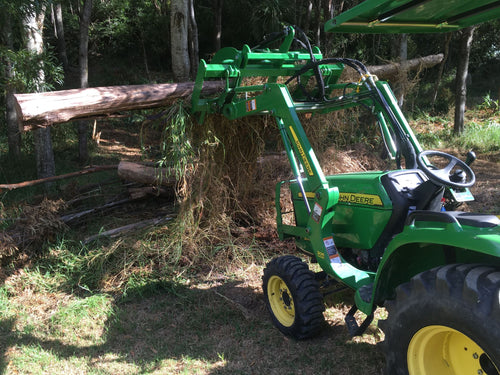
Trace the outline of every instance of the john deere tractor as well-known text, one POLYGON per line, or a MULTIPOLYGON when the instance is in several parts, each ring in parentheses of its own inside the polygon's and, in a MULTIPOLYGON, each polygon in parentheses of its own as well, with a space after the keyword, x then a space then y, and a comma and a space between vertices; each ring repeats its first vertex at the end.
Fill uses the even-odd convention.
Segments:
MULTIPOLYGON (((470 165, 475 158, 471 153, 465 162, 441 151, 423 150, 400 109, 389 85, 373 76, 361 62, 346 58, 324 58, 317 47, 312 47, 301 29, 290 27, 270 36, 253 49, 246 45, 242 49, 222 48, 208 63, 201 61, 192 98, 193 111, 202 117, 208 113, 220 113, 231 119, 257 115, 270 115, 274 118, 295 178, 276 185, 277 230, 281 239, 293 238, 302 255, 319 264, 321 271, 314 273, 300 257, 289 255, 276 257, 267 264, 263 274, 263 294, 274 325, 283 333, 296 339, 311 338, 324 327, 324 293, 340 286, 353 289, 355 303, 345 318, 346 326, 352 336, 363 334, 379 307, 387 308, 388 318, 379 324, 385 335, 384 348, 388 374, 500 374, 500 219, 494 215, 457 211, 462 202, 474 199, 469 189, 476 181, 470 165), (355 107, 363 108, 375 117, 388 155, 394 162, 394 170, 340 174, 325 177, 300 121, 300 113, 323 114, 355 107), (207 98, 202 92, 203 82, 216 79, 224 83, 223 92, 207 98), (280 199, 285 192, 290 195, 293 206, 293 223, 285 222, 280 199), (340 82, 343 69, 351 69, 359 77, 352 82, 340 82), (359 310, 367 316, 359 323, 354 314, 359 310)), ((328 22, 325 27, 327 31, 350 32, 443 32, 455 30, 500 16, 500 2, 491 0, 368 0, 328 22)))

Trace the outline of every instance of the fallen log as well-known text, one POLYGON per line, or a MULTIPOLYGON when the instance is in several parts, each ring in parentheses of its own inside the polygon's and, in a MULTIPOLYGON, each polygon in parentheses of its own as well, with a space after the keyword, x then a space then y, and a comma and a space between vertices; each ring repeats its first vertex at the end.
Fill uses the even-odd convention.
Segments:
POLYGON ((381 65, 376 65, 367 67, 370 73, 375 75, 379 78, 384 80, 388 80, 396 77, 403 72, 420 69, 429 68, 434 66, 442 62, 444 55, 442 54, 438 54, 407 60, 402 63, 393 63, 381 65))
MULTIPOLYGON (((25 94, 15 94, 16 108, 20 131, 26 131, 83 118, 90 118, 117 113, 117 112, 159 107, 167 105, 178 99, 188 98, 192 93, 194 82, 185 82, 183 83, 174 83, 118 86, 98 87, 82 89, 63 90, 50 92, 25 94)), ((206 82, 203 87, 203 93, 209 95, 218 92, 223 86, 223 82, 206 82)))
MULTIPOLYGON (((173 83, 99 87, 27 94, 15 94, 16 108, 20 131, 28 131, 37 128, 84 118, 93 118, 101 116, 109 116, 124 111, 161 107, 169 104, 178 99, 187 99, 191 95, 194 85, 192 81, 182 83, 173 83)), ((440 63, 443 59, 443 54, 437 54, 408 60, 403 63, 391 63, 383 65, 368 66, 368 70, 382 79, 386 80, 397 76, 399 72, 431 67, 440 63)), ((203 94, 212 95, 223 89, 224 85, 223 81, 209 81, 204 83, 203 94)))
POLYGON ((138 182, 144 184, 163 186, 170 186, 174 185, 178 182, 173 175, 172 171, 167 168, 157 168, 131 162, 121 161, 118 166, 118 175, 122 180, 138 182))
POLYGON ((165 197, 169 197, 173 198, 174 194, 174 190, 167 187, 146 186, 144 187, 129 188, 128 191, 129 194, 132 199, 139 199, 151 196, 159 197, 160 196, 165 197))

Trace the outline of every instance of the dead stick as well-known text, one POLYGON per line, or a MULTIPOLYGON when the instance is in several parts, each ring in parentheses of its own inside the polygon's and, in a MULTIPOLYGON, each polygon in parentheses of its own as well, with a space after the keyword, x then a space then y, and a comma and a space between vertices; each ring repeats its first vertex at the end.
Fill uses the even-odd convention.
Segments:
POLYGON ((250 320, 252 319, 252 315, 249 311, 249 310, 244 307, 244 306, 237 302, 220 293, 215 290, 214 289, 214 293, 219 296, 223 298, 237 307, 242 313, 246 320, 250 320))
POLYGON ((101 212, 114 207, 134 201, 135 199, 131 198, 128 198, 108 203, 102 206, 83 211, 71 214, 64 215, 59 218, 66 224, 70 222, 92 214, 101 212))
POLYGON ((173 219, 175 216, 166 216, 164 217, 150 219, 130 224, 120 227, 116 228, 93 235, 84 240, 82 244, 87 244, 101 237, 115 237, 123 233, 128 231, 142 229, 146 227, 151 226, 157 225, 173 219))
POLYGON ((32 186, 44 183, 65 179, 76 177, 87 174, 106 170, 117 169, 119 165, 103 165, 89 168, 81 171, 73 172, 57 176, 53 176, 35 180, 27 181, 22 182, 14 184, 0 184, 0 193, 4 189, 12 190, 29 186, 32 186))

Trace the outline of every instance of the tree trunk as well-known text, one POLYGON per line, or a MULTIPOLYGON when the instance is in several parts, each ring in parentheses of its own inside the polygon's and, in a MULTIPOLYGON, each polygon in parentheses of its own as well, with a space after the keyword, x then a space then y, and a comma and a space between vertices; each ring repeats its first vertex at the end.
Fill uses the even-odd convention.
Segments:
POLYGON ((316 15, 315 20, 315 26, 314 24, 315 30, 316 44, 319 48, 320 47, 322 46, 321 42, 321 38, 322 24, 321 19, 322 7, 321 0, 316 0, 315 15, 316 15))
POLYGON ((55 34, 57 41, 57 47, 59 56, 61 61, 63 65, 64 71, 67 73, 69 65, 66 48, 64 30, 64 26, 62 14, 62 7, 61 3, 55 3, 54 16, 55 34))
POLYGON ((144 66, 146 74, 148 78, 148 81, 151 81, 151 77, 150 73, 149 68, 147 53, 145 45, 145 40, 143 31, 142 29, 138 32, 140 32, 140 39, 143 55, 144 66))
MULTIPOLYGON (((406 92, 407 88, 408 76, 408 72, 406 69, 402 69, 397 92, 396 94, 399 107, 403 108, 404 99, 406 92)), ((407 34, 401 34, 400 43, 400 52, 399 56, 401 65, 404 66, 406 65, 408 56, 407 53, 408 41, 407 34)))
MULTIPOLYGON (((34 132, 34 139, 36 166, 38 178, 50 177, 55 175, 55 164, 53 151, 50 132, 50 128, 38 129, 34 132)), ((26 37, 27 48, 31 53, 40 54, 43 52, 43 25, 45 14, 45 9, 43 6, 39 13, 33 11, 27 14, 23 20, 23 25, 26 37)), ((38 78, 38 83, 40 87, 44 80, 44 74, 43 67, 40 67, 38 78)))
POLYGON ((188 4, 188 0, 171 0, 171 23, 170 27, 171 33, 171 56, 173 77, 176 82, 184 82, 189 79, 190 71, 190 65, 188 45, 188 25, 189 21, 188 4))
POLYGON ((118 166, 118 176, 122 179, 128 181, 141 182, 139 183, 166 186, 171 186, 176 184, 177 180, 173 176, 175 172, 166 168, 158 168, 147 166, 141 164, 124 161, 121 161, 118 166))
POLYGON ((455 106, 454 127, 454 134, 461 134, 464 130, 464 116, 466 103, 467 85, 466 79, 467 80, 469 60, 470 53, 475 27, 468 27, 462 31, 459 53, 460 58, 458 64, 456 76, 455 106))
POLYGON ((310 26, 311 19, 313 7, 313 1, 311 0, 307 0, 306 4, 307 6, 305 18, 303 25, 303 29, 304 33, 308 34, 310 26))
MULTIPOLYGON (((324 20, 328 20, 333 18, 334 16, 334 7, 333 0, 324 0, 323 8, 324 20)), ((322 50, 324 54, 324 55, 328 55, 331 44, 330 41, 333 37, 331 33, 324 32, 324 29, 322 29, 322 50)))
POLYGON ((215 52, 221 49, 222 27, 222 16, 223 0, 213 0, 214 22, 214 31, 215 29, 214 38, 214 50, 215 52))
MULTIPOLYGON (((20 157, 21 149, 21 134, 18 128, 17 121, 17 117, 15 107, 15 100, 14 96, 15 92, 14 88, 7 83, 13 78, 13 68, 11 63, 5 55, 2 62, 4 66, 4 71, 3 73, 7 82, 5 95, 6 97, 6 118, 8 142, 9 156, 15 160, 16 160, 20 157)), ((0 20, 3 25, 1 32, 2 32, 1 38, 2 42, 1 44, 12 50, 13 48, 11 17, 5 13, 0 16, 0 20)))
MULTIPOLYGON (((18 121, 16 111, 14 94, 15 92, 9 89, 6 93, 6 117, 8 137, 8 142, 9 156, 14 160, 19 160, 21 153, 21 133, 18 127, 18 121)), ((9 62, 6 69, 10 70, 11 68, 9 62)))
POLYGON ((51 138, 50 128, 42 128, 34 131, 34 144, 35 148, 36 164, 37 174, 38 178, 43 178, 50 177, 55 175, 55 163, 51 138))
MULTIPOLYGON (((80 36, 79 53, 80 87, 82 88, 88 88, 88 54, 89 26, 92 7, 92 0, 85 0, 81 13, 80 20, 80 36)), ((79 159, 80 163, 85 163, 88 158, 88 133, 89 125, 87 121, 79 121, 78 129, 79 149, 79 159)))
POLYGON ((191 78, 195 79, 198 70, 199 58, 199 49, 198 32, 198 28, 195 15, 194 4, 194 0, 189 0, 189 27, 188 31, 189 48, 189 52, 191 68, 191 78))
POLYGON ((444 70, 445 64, 447 60, 449 53, 449 47, 452 35, 452 33, 449 33, 445 35, 444 51, 444 55, 443 60, 440 65, 438 75, 435 83, 433 96, 431 105, 433 109, 434 108, 439 90, 439 88, 444 70))

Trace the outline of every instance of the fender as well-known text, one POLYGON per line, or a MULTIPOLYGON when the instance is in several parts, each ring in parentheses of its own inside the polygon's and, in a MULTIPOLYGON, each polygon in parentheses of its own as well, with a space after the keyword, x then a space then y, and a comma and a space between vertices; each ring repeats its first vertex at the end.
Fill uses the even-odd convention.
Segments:
POLYGON ((405 226, 403 231, 394 237, 388 246, 383 256, 375 278, 374 295, 372 301, 378 304, 382 304, 384 300, 392 297, 395 288, 399 285, 410 280, 416 274, 441 265, 453 263, 482 263, 494 265, 500 268, 500 226, 489 228, 480 228, 462 225, 457 222, 449 223, 430 221, 418 221, 405 226))

